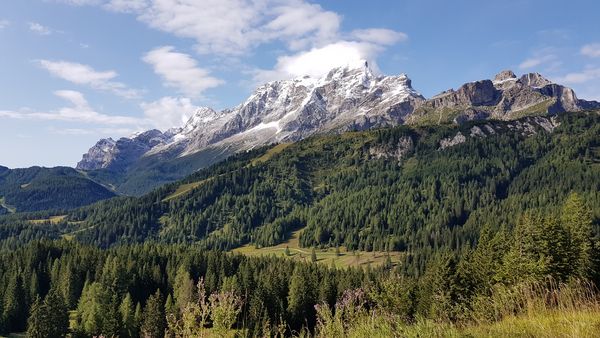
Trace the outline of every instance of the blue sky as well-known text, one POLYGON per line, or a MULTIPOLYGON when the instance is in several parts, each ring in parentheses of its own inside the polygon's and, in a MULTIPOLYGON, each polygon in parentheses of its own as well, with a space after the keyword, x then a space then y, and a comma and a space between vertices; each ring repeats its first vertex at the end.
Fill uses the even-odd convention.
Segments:
POLYGON ((217 109, 231 107, 243 101, 257 84, 271 80, 290 78, 304 74, 319 75, 331 67, 358 59, 368 59, 384 74, 408 73, 416 89, 427 97, 469 81, 490 78, 502 69, 512 69, 516 73, 539 72, 553 80, 574 88, 580 98, 600 100, 600 3, 596 1, 545 1, 523 0, 489 1, 396 1, 220 0, 5 0, 0 3, 0 165, 12 167, 74 165, 85 151, 101 137, 118 138, 139 130, 156 128, 164 130, 179 125, 199 106, 210 106, 217 109))

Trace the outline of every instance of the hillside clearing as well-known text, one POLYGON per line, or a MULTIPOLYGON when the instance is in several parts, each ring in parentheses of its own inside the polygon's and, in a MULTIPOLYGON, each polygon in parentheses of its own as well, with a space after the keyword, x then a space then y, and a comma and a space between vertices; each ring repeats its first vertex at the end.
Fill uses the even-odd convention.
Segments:
MULTIPOLYGON (((318 263, 325 264, 339 268, 352 266, 357 267, 377 266, 385 264, 388 254, 393 265, 399 264, 402 258, 403 252, 385 252, 347 251, 345 247, 340 247, 338 256, 335 248, 321 249, 315 249, 318 263)), ((303 229, 292 232, 288 240, 275 246, 258 248, 252 244, 247 244, 232 250, 232 252, 252 256, 274 255, 300 261, 310 262, 312 250, 311 248, 302 248, 299 244, 299 236, 303 229), (286 255, 286 246, 289 250, 289 256, 286 255)))

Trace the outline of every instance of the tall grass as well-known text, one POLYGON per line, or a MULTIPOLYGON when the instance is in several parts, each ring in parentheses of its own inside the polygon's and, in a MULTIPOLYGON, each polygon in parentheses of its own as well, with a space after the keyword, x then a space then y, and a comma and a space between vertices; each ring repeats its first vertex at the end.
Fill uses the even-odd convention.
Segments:
POLYGON ((388 310, 384 310, 376 304, 369 308, 365 307, 366 301, 355 296, 361 292, 343 297, 333 310, 323 304, 317 307, 318 321, 315 333, 315 337, 506 337, 600 337, 600 300, 598 291, 594 285, 586 281, 574 280, 568 283, 557 283, 553 278, 537 282, 530 282, 509 286, 499 285, 490 290, 488 295, 475 297, 472 306, 459 321, 441 321, 437 318, 418 318, 412 323, 405 322, 400 315, 388 310), (359 305, 350 309, 349 305, 359 305))

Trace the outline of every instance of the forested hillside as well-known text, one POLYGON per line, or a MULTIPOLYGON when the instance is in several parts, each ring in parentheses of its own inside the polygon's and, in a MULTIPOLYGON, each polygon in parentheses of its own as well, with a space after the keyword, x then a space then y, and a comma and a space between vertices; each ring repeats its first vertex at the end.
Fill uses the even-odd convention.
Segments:
POLYGON ((549 332, 572 336, 593 336, 599 324, 600 304, 597 289, 600 278, 600 116, 594 112, 546 118, 532 117, 510 122, 486 121, 454 126, 406 127, 314 137, 294 144, 281 144, 241 154, 139 198, 118 197, 57 216, 49 212, 3 216, 0 220, 2 247, 0 254, 0 328, 5 332, 27 331, 31 337, 62 336, 66 331, 78 336, 111 335, 161 337, 234 336, 262 337, 270 335, 331 337, 336 336, 512 336, 520 334, 535 336, 549 332), (223 252, 245 243, 267 247, 286 240, 292 230, 300 230, 299 244, 306 247, 344 247, 348 250, 401 252, 401 262, 372 267, 335 269, 326 265, 274 257, 258 258, 223 252))
POLYGON ((34 167, 23 169, 10 169, 0 166, 0 214, 11 212, 27 212, 44 210, 71 209, 86 205, 115 196, 113 192, 88 178, 83 174, 71 168, 65 167, 46 168, 34 167))
MULTIPOLYGON (((199 243, 202 247, 228 250, 248 242, 261 246, 270 246, 283 241, 291 230, 303 229, 300 242, 303 246, 344 246, 350 250, 407 251, 417 254, 444 248, 458 248, 474 244, 483 225, 495 232, 504 226, 511 227, 525 210, 539 209, 544 212, 555 210, 570 192, 578 192, 592 209, 594 220, 600 219, 600 117, 594 113, 563 115, 553 120, 545 118, 530 118, 509 122, 479 122, 460 126, 402 127, 311 138, 294 144, 263 148, 233 157, 210 168, 199 172, 178 183, 167 185, 140 198, 124 197, 109 200, 71 212, 55 236, 72 232, 78 240, 102 247, 153 240, 169 243, 199 243)), ((13 230, 1 239, 11 241, 29 231, 27 225, 18 228, 14 220, 4 222, 4 230, 9 222, 13 230)))

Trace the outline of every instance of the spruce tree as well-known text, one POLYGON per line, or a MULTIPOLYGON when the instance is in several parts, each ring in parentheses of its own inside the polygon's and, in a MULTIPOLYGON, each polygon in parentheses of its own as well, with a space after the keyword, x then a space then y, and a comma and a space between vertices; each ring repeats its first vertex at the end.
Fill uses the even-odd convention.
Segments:
POLYGON ((576 193, 571 193, 564 203, 561 216, 561 221, 568 233, 570 241, 569 262, 573 270, 573 274, 578 277, 583 278, 589 277, 592 265, 592 216, 590 211, 586 206, 582 198, 576 193))
POLYGON ((176 275, 173 287, 175 305, 178 312, 182 310, 187 304, 193 300, 195 290, 194 289, 194 283, 187 268, 182 264, 178 269, 176 275))
POLYGON ((132 299, 130 294, 128 292, 119 307, 119 310, 122 322, 122 336, 132 338, 137 336, 137 332, 136 328, 134 308, 132 299))
POLYGON ((61 292, 56 288, 52 288, 44 300, 44 306, 43 308, 46 312, 46 318, 48 318, 48 337, 63 337, 67 334, 69 327, 69 317, 68 310, 61 292))
POLYGON ((141 330, 142 336, 146 338, 160 338, 164 337, 166 326, 166 320, 164 308, 164 301, 160 290, 157 290, 155 294, 151 295, 148 299, 144 310, 143 319, 141 330))
POLYGON ((30 315, 28 320, 27 329, 27 337, 36 338, 44 338, 48 337, 47 326, 48 328, 48 321, 46 315, 45 307, 43 303, 37 295, 30 309, 30 315))
POLYGON ((7 332, 21 332, 26 329, 27 315, 27 308, 25 291, 23 289, 22 277, 21 277, 20 273, 15 272, 10 280, 5 293, 3 313, 3 321, 5 324, 7 332))

